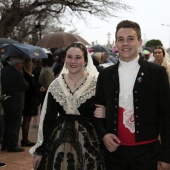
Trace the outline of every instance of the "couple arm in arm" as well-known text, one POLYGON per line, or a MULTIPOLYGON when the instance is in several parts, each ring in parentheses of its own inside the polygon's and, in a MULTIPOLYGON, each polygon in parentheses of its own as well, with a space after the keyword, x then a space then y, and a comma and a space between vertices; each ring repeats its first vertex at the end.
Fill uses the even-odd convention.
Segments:
MULTIPOLYGON (((114 134, 109 133, 105 135, 104 135, 102 139, 105 146, 108 151, 113 152, 118 148, 121 142, 118 137, 114 134)), ((94 117, 99 118, 105 118, 105 106, 98 104, 96 104, 96 108, 94 112, 94 117)))

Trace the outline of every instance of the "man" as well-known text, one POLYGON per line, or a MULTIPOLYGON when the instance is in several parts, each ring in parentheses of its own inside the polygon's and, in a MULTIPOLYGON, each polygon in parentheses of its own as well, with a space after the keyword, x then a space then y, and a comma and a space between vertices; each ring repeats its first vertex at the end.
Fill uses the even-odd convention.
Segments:
POLYGON ((8 96, 8 98, 4 101, 2 103, 4 113, 3 118, 4 116, 4 133, 2 142, 2 146, 1 150, 11 152, 21 152, 25 149, 18 147, 19 130, 20 130, 22 114, 24 105, 25 91, 26 90, 27 90, 29 86, 28 82, 24 79, 22 70, 23 66, 23 58, 21 57, 11 57, 10 61, 10 65, 6 67, 3 67, 1 71, 1 78, 2 94, 4 94, 8 96))
POLYGON ((104 69, 101 65, 100 67, 101 61, 101 53, 100 52, 96 52, 91 55, 92 57, 93 63, 96 67, 97 71, 100 72, 104 69))
MULTIPOLYGON (((3 124, 2 110, 1 102, 4 98, 5 97, 1 95, 1 78, 0 81, 0 145, 1 143, 1 142, 3 134, 4 125, 3 124)), ((0 163, 0 167, 4 167, 7 165, 5 163, 1 162, 0 163)), ((0 71, 2 68, 3 67, 1 61, 0 62, 0 71)), ((0 78, 1 76, 1 71, 0 72, 0 78)))
POLYGON ((102 52, 101 55, 101 62, 104 63, 112 63, 113 64, 111 60, 109 58, 108 54, 106 52, 102 52))
POLYGON ((140 27, 137 23, 126 20, 121 22, 117 25, 115 37, 116 37, 116 44, 120 57, 119 62, 116 64, 103 70, 99 75, 96 90, 96 103, 98 104, 96 109, 95 114, 100 110, 105 110, 105 118, 95 118, 96 128, 99 136, 102 140, 104 144, 104 155, 107 170, 170 170, 170 97, 170 93, 167 74, 165 68, 143 60, 139 58, 138 49, 142 44, 140 27), (160 134, 160 142, 158 139, 160 134))

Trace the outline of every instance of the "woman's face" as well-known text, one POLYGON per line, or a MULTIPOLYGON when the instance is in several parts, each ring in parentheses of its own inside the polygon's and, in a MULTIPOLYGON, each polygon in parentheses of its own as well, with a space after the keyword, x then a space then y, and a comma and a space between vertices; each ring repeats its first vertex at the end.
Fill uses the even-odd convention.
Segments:
POLYGON ((69 71, 70 73, 75 74, 83 71, 86 64, 84 57, 84 55, 83 51, 76 47, 72 47, 70 48, 69 48, 66 54, 65 62, 66 66, 66 67, 69 71))
POLYGON ((153 55, 155 58, 155 60, 163 60, 163 58, 164 58, 162 49, 155 49, 153 53, 153 55))

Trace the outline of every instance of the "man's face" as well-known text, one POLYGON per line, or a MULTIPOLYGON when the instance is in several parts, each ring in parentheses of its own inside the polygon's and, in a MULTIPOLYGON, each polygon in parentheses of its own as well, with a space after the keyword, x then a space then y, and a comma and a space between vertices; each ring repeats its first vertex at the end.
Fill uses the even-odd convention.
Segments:
POLYGON ((107 57, 103 52, 101 55, 101 62, 104 63, 107 61, 107 57))
POLYGON ((142 39, 138 40, 137 34, 135 30, 131 28, 121 28, 117 33, 116 40, 116 44, 120 57, 121 60, 127 62, 131 61, 138 56, 138 49, 142 44, 142 39))
POLYGON ((16 67, 18 70, 22 70, 24 65, 23 61, 20 62, 19 61, 16 65, 16 67))

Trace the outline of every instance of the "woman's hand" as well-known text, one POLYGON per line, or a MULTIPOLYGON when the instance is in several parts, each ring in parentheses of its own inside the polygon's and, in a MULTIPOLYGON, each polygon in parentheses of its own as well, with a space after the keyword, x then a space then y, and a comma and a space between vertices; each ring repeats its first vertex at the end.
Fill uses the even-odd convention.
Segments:
POLYGON ((35 157, 34 155, 33 162, 33 169, 36 170, 38 169, 36 168, 38 168, 42 158, 42 155, 36 155, 35 157))
POLYGON ((94 112, 94 116, 98 118, 105 118, 105 106, 97 104, 95 104, 96 108, 94 112))

